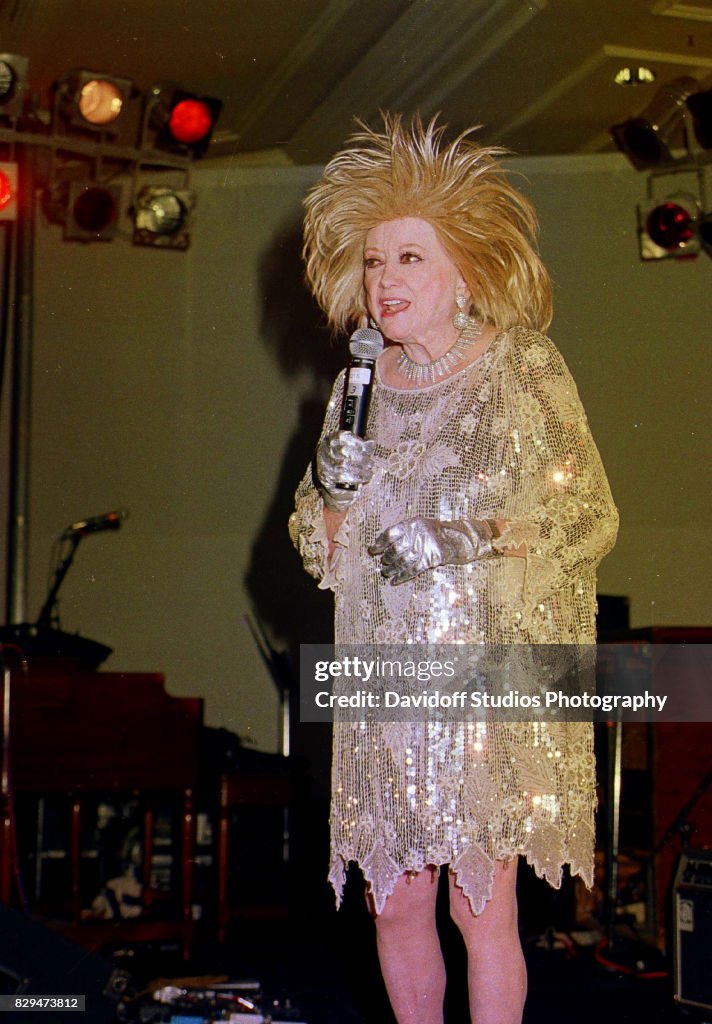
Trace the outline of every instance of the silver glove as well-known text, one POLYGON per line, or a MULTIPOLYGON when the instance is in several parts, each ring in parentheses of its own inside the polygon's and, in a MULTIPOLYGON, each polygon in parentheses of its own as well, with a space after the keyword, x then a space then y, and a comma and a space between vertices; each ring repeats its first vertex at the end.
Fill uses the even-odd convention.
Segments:
POLYGON ((413 578, 421 572, 441 565, 469 563, 493 555, 492 541, 493 531, 488 522, 477 520, 440 521, 436 519, 418 517, 401 522, 383 531, 368 549, 371 555, 381 555, 381 575, 393 584, 400 584, 413 578))
POLYGON ((318 446, 316 454, 316 478, 326 506, 334 511, 346 511, 357 497, 361 486, 370 480, 374 470, 373 457, 376 442, 372 440, 367 441, 349 431, 341 430, 324 437, 318 446))

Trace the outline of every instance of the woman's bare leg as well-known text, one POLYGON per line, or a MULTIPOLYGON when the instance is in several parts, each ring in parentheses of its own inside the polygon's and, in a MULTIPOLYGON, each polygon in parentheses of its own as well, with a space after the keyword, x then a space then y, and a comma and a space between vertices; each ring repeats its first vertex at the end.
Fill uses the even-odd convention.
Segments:
POLYGON ((488 901, 481 915, 473 915, 469 902, 455 882, 454 876, 450 874, 450 911, 464 938, 468 956, 468 976, 470 1011, 473 1024, 521 1024, 527 987, 526 970, 518 932, 516 890, 517 861, 505 863, 497 862, 496 867, 492 899, 488 901))
POLYGON ((413 876, 401 876, 392 894, 388 898, 381 914, 375 916, 378 953, 382 973, 393 1011, 399 1024, 443 1024, 443 1005, 445 990, 445 968, 436 927, 435 910, 438 886, 436 876, 426 869, 413 876))

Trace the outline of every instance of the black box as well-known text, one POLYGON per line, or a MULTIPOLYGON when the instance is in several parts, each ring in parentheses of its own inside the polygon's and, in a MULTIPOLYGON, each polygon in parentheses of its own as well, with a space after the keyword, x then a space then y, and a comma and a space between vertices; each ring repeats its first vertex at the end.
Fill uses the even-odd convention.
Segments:
POLYGON ((673 889, 674 975, 674 999, 681 1005, 712 1010, 712 851, 703 850, 699 851, 690 850, 681 855, 676 874, 673 889))

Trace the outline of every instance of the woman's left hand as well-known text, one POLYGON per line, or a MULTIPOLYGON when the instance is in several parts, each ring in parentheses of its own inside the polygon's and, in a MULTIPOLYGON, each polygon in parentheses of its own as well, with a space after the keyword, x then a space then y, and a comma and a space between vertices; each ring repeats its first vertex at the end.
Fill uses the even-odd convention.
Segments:
POLYGON ((477 520, 441 521, 429 518, 417 517, 400 522, 383 531, 369 548, 369 553, 374 556, 381 555, 381 575, 395 585, 408 581, 423 571, 445 564, 464 564, 492 555, 492 532, 488 522, 477 520))

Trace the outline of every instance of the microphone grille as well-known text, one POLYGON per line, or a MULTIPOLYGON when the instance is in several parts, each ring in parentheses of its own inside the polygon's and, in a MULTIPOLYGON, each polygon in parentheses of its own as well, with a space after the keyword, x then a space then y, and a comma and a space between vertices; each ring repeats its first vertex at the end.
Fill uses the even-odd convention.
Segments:
POLYGON ((350 355, 359 358, 375 360, 381 353, 384 347, 383 338, 379 331, 369 328, 358 328, 351 336, 349 346, 350 355))

